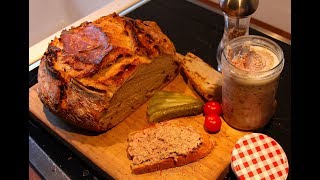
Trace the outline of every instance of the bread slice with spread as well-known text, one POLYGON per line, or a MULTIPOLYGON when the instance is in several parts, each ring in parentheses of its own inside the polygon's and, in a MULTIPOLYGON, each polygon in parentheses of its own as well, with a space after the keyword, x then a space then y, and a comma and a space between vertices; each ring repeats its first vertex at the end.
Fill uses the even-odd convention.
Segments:
POLYGON ((174 120, 158 123, 139 131, 133 132, 128 135, 128 154, 132 161, 131 168, 133 174, 141 174, 185 165, 197 161, 206 156, 211 152, 214 146, 213 142, 210 139, 208 134, 204 132, 200 132, 190 125, 183 125, 174 120))

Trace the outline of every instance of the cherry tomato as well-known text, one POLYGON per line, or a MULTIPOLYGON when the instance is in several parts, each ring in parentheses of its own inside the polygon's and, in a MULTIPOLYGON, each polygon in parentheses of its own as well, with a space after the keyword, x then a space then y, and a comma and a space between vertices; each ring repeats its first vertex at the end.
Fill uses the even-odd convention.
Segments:
POLYGON ((205 103, 203 108, 204 114, 205 115, 216 114, 214 115, 220 116, 222 113, 222 109, 220 103, 213 101, 209 101, 205 103))
POLYGON ((210 133, 214 133, 218 132, 221 128, 221 124, 222 124, 221 120, 219 116, 214 114, 209 114, 211 115, 207 115, 205 116, 205 120, 204 127, 205 125, 205 130, 210 133))

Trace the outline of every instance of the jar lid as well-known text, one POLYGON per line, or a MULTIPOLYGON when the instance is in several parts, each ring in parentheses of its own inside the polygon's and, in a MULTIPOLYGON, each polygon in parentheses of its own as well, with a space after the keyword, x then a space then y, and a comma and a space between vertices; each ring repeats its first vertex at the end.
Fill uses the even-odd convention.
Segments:
POLYGON ((280 145, 272 138, 266 135, 259 133, 251 133, 239 139, 235 145, 232 151, 231 162, 231 167, 233 171, 239 179, 243 180, 244 179, 286 179, 288 175, 289 167, 287 157, 284 151, 280 145))

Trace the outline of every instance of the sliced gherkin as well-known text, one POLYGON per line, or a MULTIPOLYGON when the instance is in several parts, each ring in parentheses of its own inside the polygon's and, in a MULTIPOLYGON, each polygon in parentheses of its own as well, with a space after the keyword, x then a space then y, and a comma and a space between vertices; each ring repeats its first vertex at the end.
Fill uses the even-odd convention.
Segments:
POLYGON ((170 107, 169 107, 156 111, 149 115, 149 122, 159 122, 170 119, 186 116, 189 116, 201 114, 203 110, 203 103, 201 102, 196 102, 198 103, 194 103, 181 105, 170 107))
POLYGON ((190 96, 188 96, 182 93, 166 91, 157 91, 154 95, 150 100, 148 106, 147 116, 149 117, 149 121, 152 122, 159 122, 168 119, 191 115, 196 115, 202 113, 202 110, 204 103, 200 100, 190 96))
MULTIPOLYGON (((190 102, 180 102, 182 101, 178 102, 164 103, 158 103, 148 107, 147 115, 149 116, 150 115, 155 112, 160 110, 163 109, 171 107, 179 106, 180 105, 184 105, 189 103, 190 104, 190 102)), ((195 103, 194 101, 192 102, 191 103, 195 103)))
POLYGON ((149 104, 148 107, 159 107, 157 106, 164 108, 164 107, 168 107, 182 104, 192 103, 199 102, 199 100, 197 99, 188 99, 178 98, 166 97, 168 98, 156 99, 152 99, 149 104))
POLYGON ((153 96, 150 100, 149 106, 150 105, 152 105, 158 103, 165 103, 181 101, 195 101, 197 100, 198 102, 198 99, 194 98, 193 97, 184 95, 185 96, 179 95, 180 96, 172 95, 173 96, 169 95, 163 95, 159 96, 153 96), (166 102, 163 102, 164 101, 166 102))

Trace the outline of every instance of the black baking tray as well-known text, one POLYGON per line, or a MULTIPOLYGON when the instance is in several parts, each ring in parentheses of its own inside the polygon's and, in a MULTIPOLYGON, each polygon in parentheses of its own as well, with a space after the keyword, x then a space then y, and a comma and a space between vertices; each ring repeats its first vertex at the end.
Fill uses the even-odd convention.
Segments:
MULTIPOLYGON (((191 52, 195 54, 204 60, 213 67, 217 67, 217 63, 215 57, 217 47, 223 35, 224 20, 222 15, 187 1, 181 0, 152 0, 134 10, 126 15, 127 16, 136 19, 156 21, 162 30, 172 41, 175 45, 177 52, 184 54, 191 52)), ((112 178, 80 153, 40 124, 30 112, 29 119, 29 134, 34 140, 57 165, 72 179, 112 179, 112 178)), ((289 44, 282 42, 254 29, 250 28, 249 34, 263 36, 273 40, 283 49, 285 61, 284 69, 281 74, 277 95, 278 107, 276 113, 268 125, 260 132, 268 135, 277 141, 283 148, 288 158, 290 170, 291 158, 291 65, 291 47, 289 44)), ((29 72, 29 88, 37 83, 37 73, 38 67, 29 72)), ((231 170, 224 179, 237 179, 231 170)), ((287 179, 291 179, 290 171, 287 179)))

